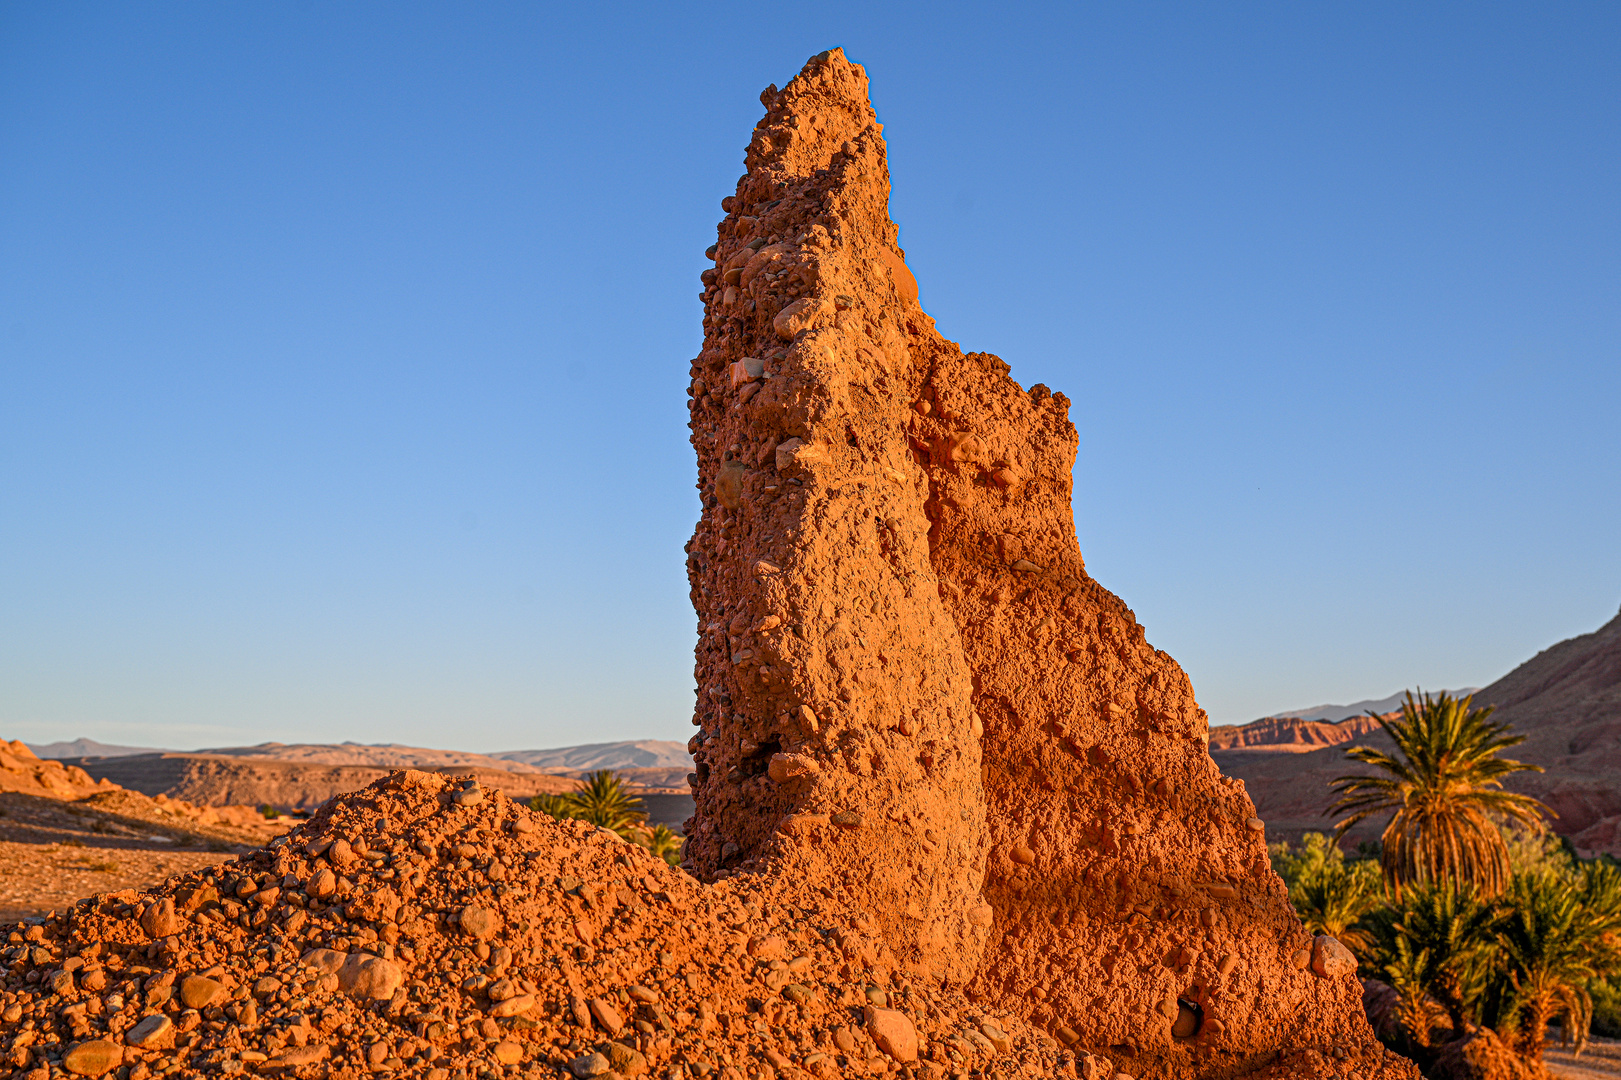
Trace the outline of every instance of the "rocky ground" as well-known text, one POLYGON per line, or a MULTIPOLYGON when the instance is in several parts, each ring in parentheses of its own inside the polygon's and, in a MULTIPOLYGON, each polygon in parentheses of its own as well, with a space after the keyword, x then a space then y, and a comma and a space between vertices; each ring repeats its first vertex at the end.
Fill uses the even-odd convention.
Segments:
POLYGON ((0 740, 0 885, 0 919, 15 919, 63 909, 82 896, 130 887, 149 887, 172 874, 215 864, 260 845, 297 824, 290 818, 269 820, 249 806, 202 807, 163 796, 149 797, 91 777, 80 769, 36 758, 25 744, 0 740))
POLYGON ((125 1078, 274 1071, 303 1076, 356 1076, 397 1070, 434 1079, 528 1075, 766 1078, 803 1071, 828 1079, 845 1073, 944 1080, 949 1074, 1113 1076, 1113 1066, 939 985, 901 972, 850 897, 831 882, 813 909, 761 880, 742 878, 708 887, 605 831, 536 814, 471 780, 450 784, 436 774, 404 773, 338 800, 292 833, 239 860, 172 878, 160 890, 102 893, 49 920, 14 925, 0 955, 8 971, 0 1009, 0 1076, 119 1075, 125 1078))

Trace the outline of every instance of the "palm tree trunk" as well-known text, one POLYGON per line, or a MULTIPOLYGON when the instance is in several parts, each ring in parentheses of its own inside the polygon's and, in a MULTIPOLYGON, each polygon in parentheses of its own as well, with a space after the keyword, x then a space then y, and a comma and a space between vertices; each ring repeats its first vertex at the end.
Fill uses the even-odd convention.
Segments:
POLYGON ((1543 1058, 1546 1041, 1546 1028, 1552 1012, 1551 1004, 1540 994, 1529 1007, 1530 1021, 1524 1033, 1522 1056, 1530 1061, 1540 1063, 1543 1058))

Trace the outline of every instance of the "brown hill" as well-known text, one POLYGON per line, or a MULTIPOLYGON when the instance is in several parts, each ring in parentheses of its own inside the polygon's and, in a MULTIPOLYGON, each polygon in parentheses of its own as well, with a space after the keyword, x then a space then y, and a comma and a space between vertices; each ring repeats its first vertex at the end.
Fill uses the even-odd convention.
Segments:
MULTIPOLYGON (((1510 722, 1528 741, 1509 755, 1544 768, 1545 773, 1512 776, 1506 786, 1539 797, 1560 815, 1551 824, 1558 834, 1569 837, 1583 855, 1602 853, 1621 856, 1621 618, 1620 614, 1599 630, 1564 641, 1542 652, 1474 695, 1474 703, 1495 705, 1494 719, 1510 722)), ((1225 772, 1243 779, 1277 836, 1293 838, 1307 831, 1323 831, 1333 822, 1324 814, 1333 797, 1327 787, 1334 778, 1356 769, 1345 761, 1343 748, 1353 742, 1390 748, 1389 739, 1374 728, 1326 749, 1306 742, 1262 744, 1268 733, 1285 738, 1289 730, 1267 720, 1227 731, 1220 749, 1212 740, 1212 754, 1225 772)), ((1351 841, 1374 839, 1382 825, 1365 827, 1352 834, 1351 841)))
POLYGON ((525 763, 469 752, 434 749, 393 744, 287 744, 268 742, 251 746, 201 749, 195 753, 202 755, 325 765, 360 766, 386 770, 406 768, 441 771, 449 770, 523 773, 537 771, 525 763))
MULTIPOLYGON (((255 755, 224 755, 197 753, 158 753, 65 762, 83 769, 92 778, 108 780, 128 789, 204 805, 246 804, 254 806, 269 805, 285 811, 311 811, 335 795, 356 790, 398 769, 367 765, 328 764, 307 760, 283 760, 255 755)), ((422 771, 463 773, 477 776, 481 782, 516 799, 573 790, 576 785, 571 778, 534 772, 514 772, 498 769, 459 769, 450 766, 422 771)))

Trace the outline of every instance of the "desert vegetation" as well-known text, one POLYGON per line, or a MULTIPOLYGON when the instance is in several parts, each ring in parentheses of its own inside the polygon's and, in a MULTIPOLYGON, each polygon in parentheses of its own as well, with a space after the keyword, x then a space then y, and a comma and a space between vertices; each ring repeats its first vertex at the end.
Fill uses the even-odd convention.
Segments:
POLYGON ((1370 1019, 1386 1043, 1426 1064, 1467 1040, 1495 1042, 1531 1064, 1541 1061, 1551 1025, 1579 1051, 1592 1031, 1621 1035, 1621 872, 1608 858, 1583 861, 1545 828, 1546 808, 1531 798, 1501 790, 1502 777, 1531 768, 1501 755, 1524 740, 1466 698, 1409 694, 1399 719, 1378 721, 1395 745, 1393 753, 1365 746, 1348 749, 1346 757, 1376 770, 1343 777, 1333 785, 1341 797, 1330 810, 1344 815, 1333 837, 1308 833, 1300 845, 1274 844, 1271 859, 1307 929, 1339 939, 1357 955, 1366 983, 1370 1019), (1388 813, 1381 839, 1348 855, 1337 842, 1352 825, 1388 813))
POLYGON ((582 820, 614 832, 623 838, 644 848, 673 866, 678 864, 682 840, 679 834, 661 824, 648 827, 641 799, 632 793, 622 778, 613 770, 604 769, 589 773, 575 791, 561 794, 541 794, 529 801, 531 808, 559 820, 575 819, 582 820))

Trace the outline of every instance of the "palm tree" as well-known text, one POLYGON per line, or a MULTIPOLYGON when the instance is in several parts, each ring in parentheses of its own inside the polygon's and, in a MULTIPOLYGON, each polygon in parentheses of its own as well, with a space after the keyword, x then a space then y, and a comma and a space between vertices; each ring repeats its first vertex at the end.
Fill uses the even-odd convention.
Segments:
POLYGON ((1423 1026, 1407 1025, 1422 1046, 1426 1042, 1427 1016, 1437 1006, 1446 1014, 1454 1031, 1461 1033, 1466 1023, 1476 1022, 1490 976, 1497 912, 1469 889, 1457 889, 1448 884, 1431 884, 1409 889, 1401 904, 1383 910, 1370 920, 1370 937, 1381 966, 1403 998, 1404 1013, 1411 1021, 1422 1020, 1423 1026))
POLYGON ((588 774, 580 788, 560 797, 571 816, 613 831, 629 839, 631 830, 638 828, 647 816, 641 811, 642 799, 629 793, 621 779, 611 770, 605 769, 588 774))
POLYGON ((1361 957, 1371 947, 1371 940, 1362 924, 1363 920, 1381 905, 1378 871, 1367 861, 1347 862, 1341 849, 1322 833, 1307 833, 1298 855, 1286 843, 1272 847, 1274 867, 1288 885, 1290 899, 1307 930, 1314 934, 1327 934, 1336 938, 1361 957))
POLYGON ((529 804, 531 809, 537 812, 545 813, 557 820, 567 820, 572 816, 571 809, 563 796, 555 794, 540 794, 533 797, 529 804))
POLYGON ((683 840, 682 836, 664 825, 655 825, 648 833, 643 843, 650 853, 663 859, 671 865, 678 865, 679 855, 683 840))
POLYGON ((1361 924, 1366 917, 1381 906, 1382 901, 1376 880, 1343 863, 1302 879, 1290 891, 1290 898, 1307 931, 1334 937, 1360 957, 1365 956, 1370 949, 1371 939, 1361 924))
POLYGON ((1582 881, 1576 882, 1550 875, 1520 875, 1514 880, 1498 933, 1502 960, 1511 989, 1506 1015, 1508 1034, 1522 1055, 1533 1061, 1542 1060, 1548 1023, 1558 1018, 1563 1037, 1572 1039, 1578 1054, 1587 1041, 1594 1008, 1587 984, 1604 976, 1621 955, 1617 947, 1617 930, 1621 923, 1621 878, 1611 866, 1585 866, 1582 881))
POLYGON ((1456 700, 1444 692, 1435 697, 1408 693, 1399 720, 1389 721, 1370 713, 1395 743, 1396 755, 1361 745, 1347 750, 1347 758, 1379 769, 1384 775, 1349 775, 1336 779, 1331 787, 1342 796, 1330 810, 1349 812, 1336 826, 1336 839, 1369 816, 1392 813, 1382 837, 1381 865, 1386 884, 1398 901, 1404 888, 1427 883, 1470 884, 1485 899, 1503 892, 1511 873, 1506 845, 1494 818, 1519 821, 1536 830, 1542 827, 1539 813, 1553 813, 1534 798, 1501 790, 1501 778, 1512 773, 1541 768, 1498 756, 1502 750, 1523 743, 1525 736, 1507 734, 1510 725, 1488 721, 1492 708, 1472 708, 1472 696, 1456 700))

